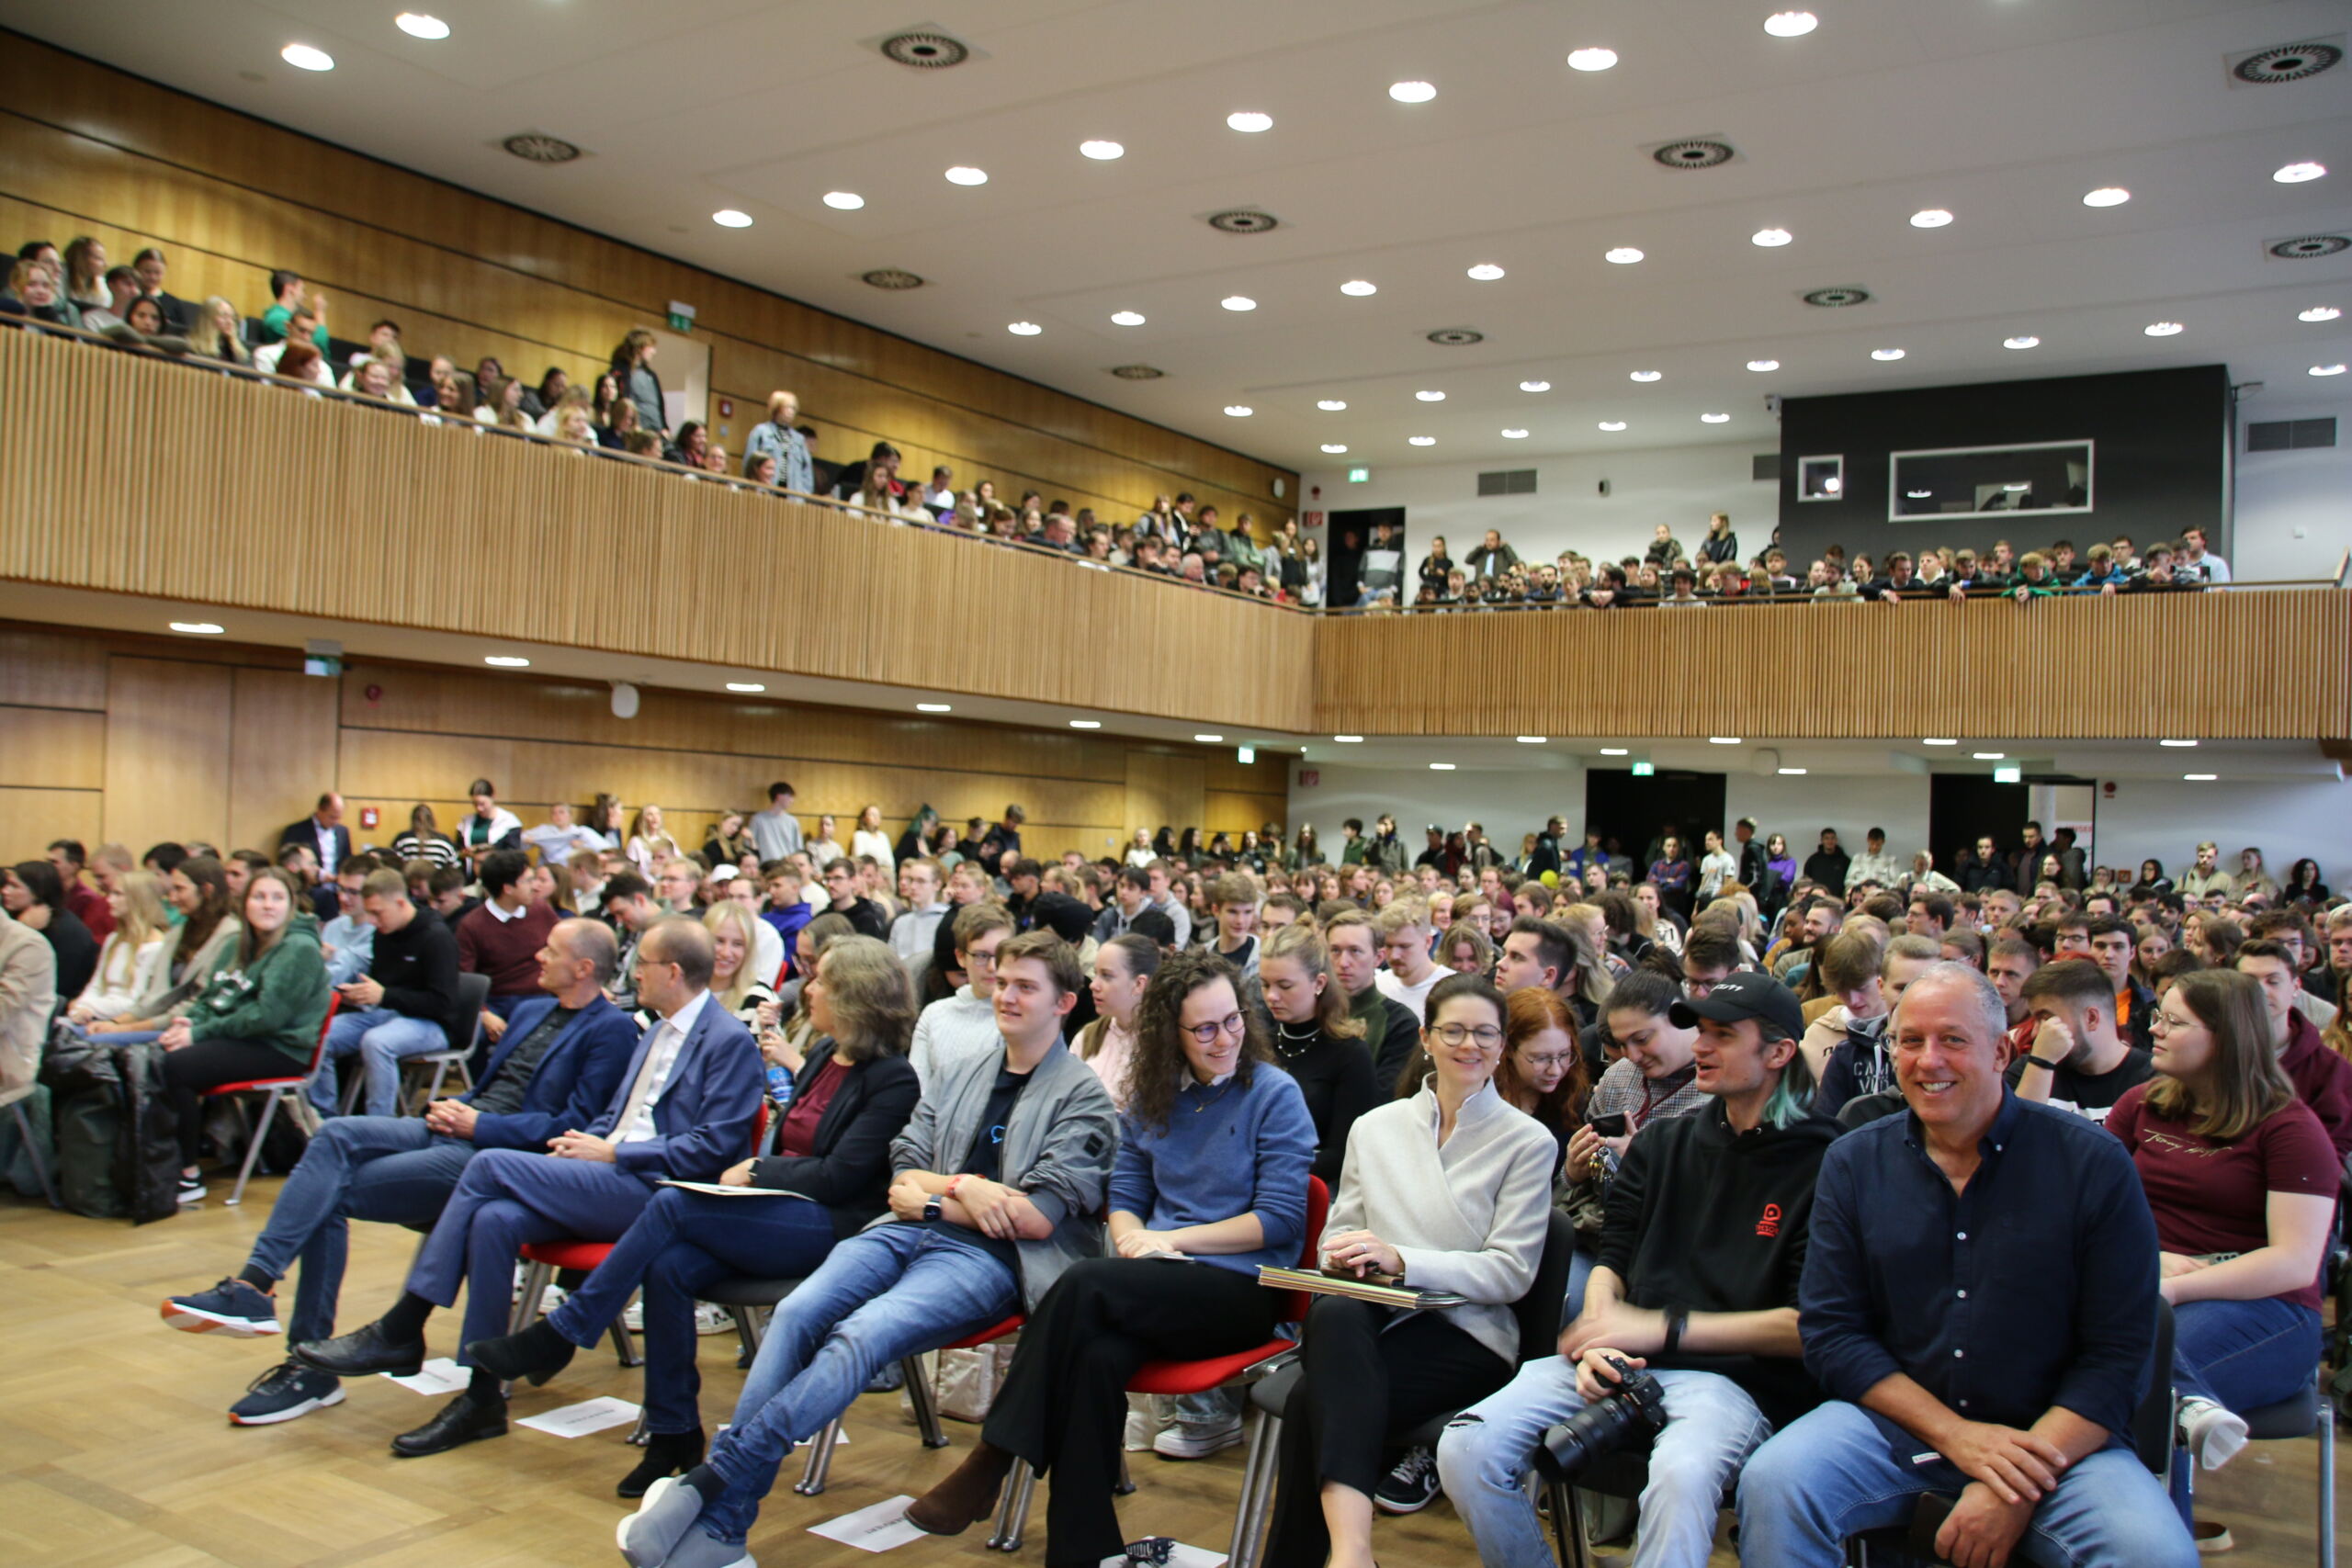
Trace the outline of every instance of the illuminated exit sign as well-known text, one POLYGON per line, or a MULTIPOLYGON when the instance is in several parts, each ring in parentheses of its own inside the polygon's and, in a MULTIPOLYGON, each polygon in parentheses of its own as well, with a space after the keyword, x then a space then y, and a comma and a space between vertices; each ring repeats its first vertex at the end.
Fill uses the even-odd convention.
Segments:
POLYGON ((1361 483, 1369 482, 1371 476, 1370 468, 1363 466, 1347 469, 1347 480, 1351 483, 1361 483))

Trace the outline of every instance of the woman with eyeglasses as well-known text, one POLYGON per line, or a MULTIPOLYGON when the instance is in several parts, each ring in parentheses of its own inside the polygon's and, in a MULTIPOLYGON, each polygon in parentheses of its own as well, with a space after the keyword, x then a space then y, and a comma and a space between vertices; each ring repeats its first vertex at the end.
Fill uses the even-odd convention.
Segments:
POLYGON ((1461 1307, 1404 1314, 1348 1297, 1322 1296, 1309 1313, 1304 1336, 1303 1371, 1285 1407, 1267 1562, 1370 1568, 1374 1503, 1392 1512, 1414 1512, 1436 1495, 1434 1460, 1424 1450, 1403 1451, 1402 1437, 1425 1421, 1476 1403, 1509 1382, 1519 1359, 1519 1330, 1511 1307, 1532 1284, 1544 1242, 1556 1143, 1540 1123, 1502 1099, 1494 1080, 1507 1042, 1508 1007, 1501 991, 1476 976, 1444 976, 1429 993, 1421 1044, 1429 1071, 1409 1095, 1366 1112, 1351 1134, 1341 1180, 1319 1247, 1324 1267, 1464 1296, 1461 1307))
POLYGON ((1297 1084, 1277 1066, 1254 1013, 1243 1006, 1234 968, 1211 953, 1181 953, 1159 966, 1137 1010, 1134 1060, 1107 1204, 1114 1257, 1081 1260, 1067 1269, 1032 1310, 978 1445, 957 1469, 908 1508, 907 1521, 932 1534, 956 1535, 989 1515, 1015 1458, 1049 1477, 1046 1562, 1091 1564, 1127 1554, 1114 1500, 1130 1380, 1148 1359, 1197 1359, 1240 1353, 1270 1339, 1282 1297, 1256 1283, 1261 1264, 1295 1265, 1303 1241, 1314 1130, 1297 1084))

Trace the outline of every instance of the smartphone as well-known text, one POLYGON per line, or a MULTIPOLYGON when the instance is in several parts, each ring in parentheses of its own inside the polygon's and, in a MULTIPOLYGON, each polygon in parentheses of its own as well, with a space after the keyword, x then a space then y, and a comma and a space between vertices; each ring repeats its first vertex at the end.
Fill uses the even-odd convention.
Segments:
POLYGON ((1589 1124, 1596 1134, 1604 1138, 1615 1138, 1626 1135, 1628 1129, 1628 1116, 1623 1113, 1614 1113, 1592 1118, 1589 1124))

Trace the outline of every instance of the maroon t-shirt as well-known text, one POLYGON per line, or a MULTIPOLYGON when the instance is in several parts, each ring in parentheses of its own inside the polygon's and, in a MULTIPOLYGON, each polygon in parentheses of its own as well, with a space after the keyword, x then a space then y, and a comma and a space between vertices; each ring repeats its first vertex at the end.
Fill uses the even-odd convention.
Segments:
POLYGON ((779 1152, 784 1155, 806 1157, 816 1155, 815 1137, 824 1111, 848 1075, 829 1052, 811 1071, 811 1064, 806 1063, 779 1132, 779 1152))
MULTIPOLYGON (((2163 1251, 2189 1256, 2250 1252, 2268 1245, 2267 1204, 2270 1192, 2335 1197, 2341 1169, 2319 1118, 2301 1100, 2292 1101, 2237 1139, 2222 1144, 2191 1131, 2188 1123, 2158 1117, 2145 1103, 2148 1084, 2128 1089, 2110 1111, 2104 1124, 2128 1146, 2154 1214, 2163 1251)), ((2316 1309, 2321 1299, 2317 1276, 2309 1285, 2277 1298, 2316 1309)))

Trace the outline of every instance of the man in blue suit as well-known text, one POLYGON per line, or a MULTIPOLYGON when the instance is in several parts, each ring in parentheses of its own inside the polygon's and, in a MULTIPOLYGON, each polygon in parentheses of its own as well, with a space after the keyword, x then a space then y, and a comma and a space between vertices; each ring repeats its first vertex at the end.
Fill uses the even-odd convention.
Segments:
MULTIPOLYGON (((477 1152, 514 1151, 537 1160, 556 1134, 590 1120, 612 1099, 638 1041, 635 1023, 602 994, 616 969, 617 945, 611 931, 593 919, 559 922, 538 954, 542 997, 521 1004, 478 1085, 466 1096, 435 1102, 424 1117, 351 1116, 327 1122, 285 1184, 243 1269, 207 1292, 167 1299, 161 1309, 164 1323, 184 1330, 246 1337, 278 1334, 274 1287, 298 1259, 301 1265, 288 1341, 300 1343, 329 1337, 345 1265, 348 1218, 418 1225, 433 1224, 477 1152)), ((236 1425, 264 1425, 290 1420, 343 1400, 338 1380, 289 1359, 259 1378, 229 1414, 236 1425)))
MULTIPOLYGON (((690 917, 670 917, 650 927, 639 943, 636 982, 639 1002, 660 1016, 640 1042, 604 1111, 582 1130, 565 1130, 548 1140, 552 1159, 515 1150, 490 1150, 469 1162, 411 1271, 405 1292, 384 1317, 338 1338, 294 1344, 294 1359, 317 1371, 337 1376, 415 1372, 426 1358, 423 1326, 434 1307, 453 1305, 461 1279, 468 1284, 460 1348, 502 1334, 508 1325, 511 1280, 521 1246, 566 1238, 610 1242, 624 1234, 663 1179, 711 1181, 747 1154, 763 1081, 762 1059, 748 1030, 708 995, 716 956, 709 931, 690 917)), ((423 1427, 392 1439, 396 1457, 421 1457, 506 1432, 506 1396, 496 1375, 476 1366, 469 1388, 423 1427)))

